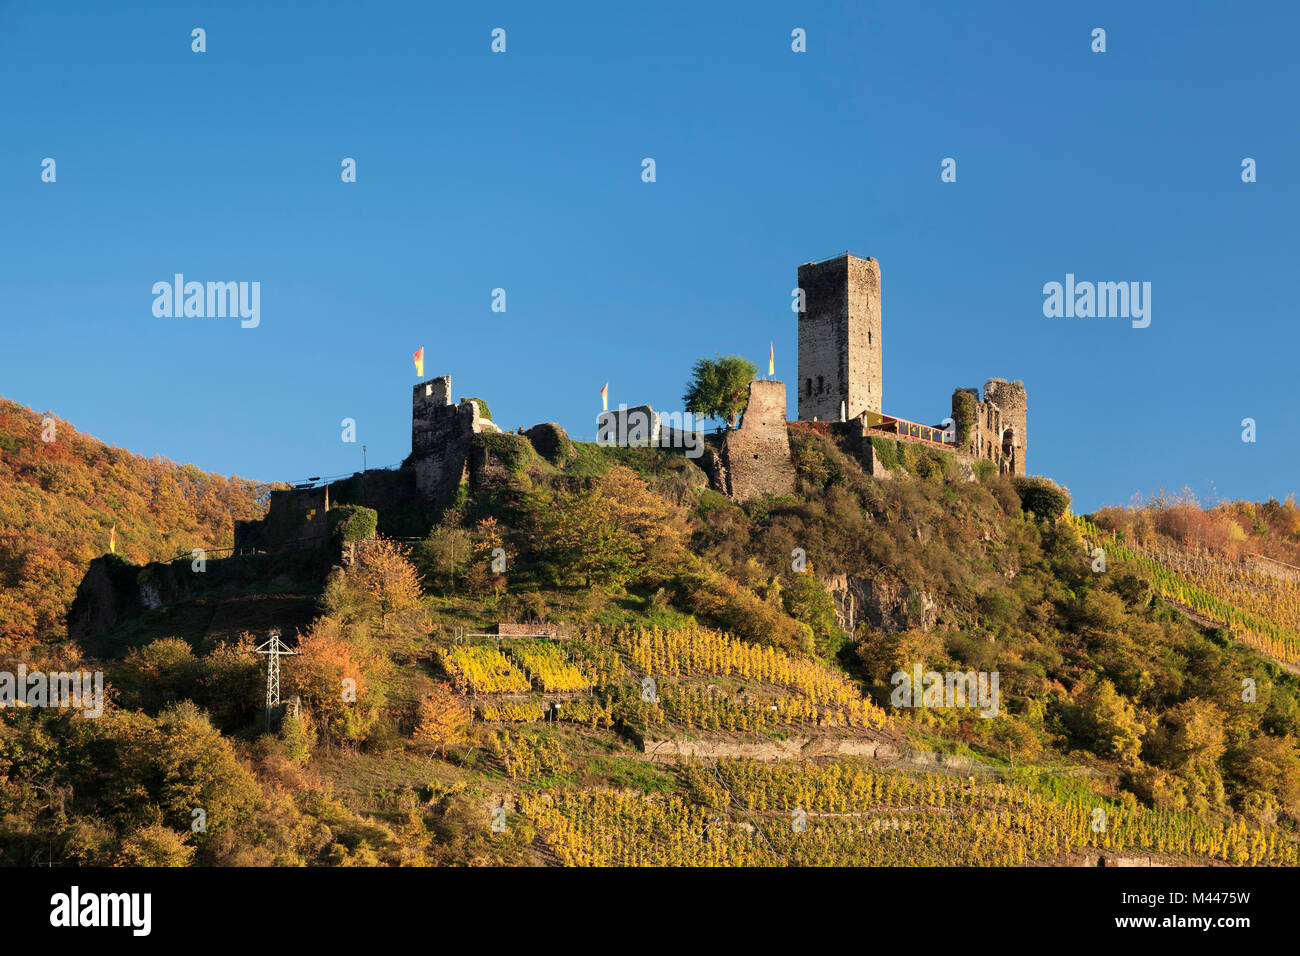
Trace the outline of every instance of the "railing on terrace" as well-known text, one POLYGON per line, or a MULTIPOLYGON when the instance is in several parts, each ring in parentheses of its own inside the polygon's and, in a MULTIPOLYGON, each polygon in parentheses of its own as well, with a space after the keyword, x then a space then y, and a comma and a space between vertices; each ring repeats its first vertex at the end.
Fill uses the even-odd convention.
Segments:
POLYGON ((864 414, 868 427, 875 430, 912 438, 938 445, 951 450, 956 447, 956 443, 946 440, 946 429, 936 426, 929 426, 895 417, 867 411, 864 414))
MULTIPOLYGON (((365 473, 358 471, 322 476, 315 476, 293 480, 286 482, 295 490, 304 490, 322 487, 336 481, 345 480, 365 473)), ((401 469, 401 463, 380 466, 368 466, 365 472, 380 471, 395 471, 401 469)))

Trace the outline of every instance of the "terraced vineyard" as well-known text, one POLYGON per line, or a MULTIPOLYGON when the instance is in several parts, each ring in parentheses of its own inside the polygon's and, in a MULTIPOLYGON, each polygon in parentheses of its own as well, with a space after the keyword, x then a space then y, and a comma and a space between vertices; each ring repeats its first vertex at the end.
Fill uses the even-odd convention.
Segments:
POLYGON ((1236 864, 1296 865, 1297 843, 1277 831, 1202 819, 1188 814, 1149 810, 1082 792, 1062 796, 1031 781, 978 783, 948 777, 876 770, 857 763, 778 765, 741 760, 719 761, 715 771, 697 764, 683 767, 689 795, 658 796, 623 790, 565 791, 524 797, 521 807, 559 858, 568 865, 815 866, 900 865, 1005 866, 1044 861, 1088 848, 1209 858, 1236 864))
POLYGON ((537 776, 562 773, 569 768, 569 762, 560 746, 552 739, 545 737, 531 738, 507 732, 490 734, 489 745, 492 753, 501 760, 508 776, 514 779, 531 779, 537 776))
POLYGON ((643 629, 596 630, 586 642, 569 646, 545 641, 520 641, 509 651, 522 670, 494 648, 457 647, 440 651, 444 669, 455 675, 459 688, 476 693, 522 693, 535 689, 546 695, 594 692, 584 699, 562 701, 554 712, 544 699, 476 702, 475 713, 481 720, 518 723, 552 718, 607 728, 620 721, 648 728, 672 726, 693 730, 760 734, 781 726, 807 725, 825 728, 879 729, 889 724, 886 712, 861 694, 849 678, 818 661, 786 654, 771 647, 747 643, 707 628, 695 626, 675 630, 643 629), (649 678, 656 691, 644 697, 642 682, 649 678), (714 681, 741 685, 733 690, 708 685, 714 681))
POLYGON ((524 641, 515 644, 511 649, 511 653, 526 673, 541 690, 548 692, 577 692, 591 690, 596 680, 585 668, 571 660, 569 652, 559 643, 544 641, 524 641))
POLYGON ((738 677, 789 688, 818 703, 840 707, 862 701, 858 690, 845 676, 810 658, 791 656, 772 647, 746 643, 714 630, 694 626, 675 630, 654 628, 634 630, 624 629, 615 633, 614 641, 639 671, 656 677, 695 674, 738 677))
MULTIPOLYGON (((539 698, 521 701, 509 700, 483 701, 476 706, 475 715, 484 721, 518 723, 540 721, 548 717, 547 703, 539 698)), ((579 699, 554 703, 549 713, 552 718, 560 721, 585 725, 593 729, 598 727, 611 728, 614 718, 613 705, 592 699, 579 699)))
POLYGON ((1071 516, 1073 523, 1090 547, 1102 546, 1109 561, 1120 560, 1135 564, 1160 596, 1228 627, 1237 638, 1258 650, 1288 664, 1300 666, 1300 582, 1271 575, 1243 563, 1220 560, 1204 552, 1170 548, 1150 552, 1124 544, 1083 517, 1071 516))
POLYGON ((493 648, 469 645, 438 649, 437 653, 442 667, 452 678, 459 689, 488 694, 501 693, 521 693, 530 690, 528 678, 499 651, 493 648))
POLYGON ((657 705, 643 709, 643 715, 649 726, 660 726, 669 723, 692 729, 711 731, 734 731, 761 733, 779 726, 809 724, 821 727, 875 728, 883 726, 887 719, 881 710, 867 700, 850 700, 840 707, 819 706, 806 697, 794 695, 781 696, 770 700, 729 695, 721 691, 687 686, 661 688, 657 705))
POLYGON ((849 679, 816 660, 794 657, 772 648, 745 643, 701 626, 668 631, 656 628, 615 632, 613 639, 637 671, 657 681, 656 699, 641 707, 630 706, 638 720, 651 728, 671 724, 694 730, 760 733, 782 725, 809 724, 821 727, 882 728, 889 722, 884 711, 862 695, 849 679), (732 678, 748 686, 745 693, 733 694, 719 688, 679 682, 684 678, 732 678), (782 692, 774 696, 749 693, 749 684, 774 686, 782 692))
POLYGON ((486 701, 478 704, 475 709, 475 714, 480 720, 506 722, 522 722, 539 721, 545 719, 547 712, 545 703, 540 700, 514 701, 507 700, 503 701, 486 701))

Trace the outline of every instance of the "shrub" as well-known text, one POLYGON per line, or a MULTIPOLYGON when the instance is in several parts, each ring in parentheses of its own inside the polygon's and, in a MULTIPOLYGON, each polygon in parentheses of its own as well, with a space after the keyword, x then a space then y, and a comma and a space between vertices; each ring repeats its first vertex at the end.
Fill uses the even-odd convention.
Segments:
POLYGON ((350 543, 366 539, 374 535, 378 522, 378 513, 373 509, 356 505, 342 505, 331 508, 329 513, 328 526, 332 540, 339 544, 350 543))
POLYGON ((411 561, 427 587, 432 593, 449 594, 462 582, 473 552, 474 542, 468 529, 455 524, 445 523, 436 527, 412 549, 411 561))
POLYGON ((391 623, 396 631, 419 626, 419 612, 423 606, 422 582, 417 570, 395 543, 382 537, 373 537, 357 548, 355 567, 342 576, 336 574, 328 583, 325 597, 327 610, 372 625, 377 617, 380 631, 385 631, 391 623))
POLYGON ((481 418, 492 420, 491 412, 487 404, 483 399, 475 397, 468 399, 462 396, 460 399, 461 402, 470 401, 474 402, 478 407, 478 413, 481 418))
POLYGON ((189 864, 195 852, 194 848, 186 844, 184 836, 160 824, 152 824, 140 828, 123 840, 115 861, 119 866, 134 867, 182 867, 189 864))
POLYGON ((941 478, 947 476, 949 464, 953 460, 947 455, 927 448, 919 450, 915 460, 914 469, 919 477, 926 479, 936 476, 941 478))
POLYGON ((291 760, 298 763, 304 763, 309 759, 312 747, 315 742, 315 736, 309 725, 299 716, 286 715, 281 724, 280 737, 284 744, 286 756, 291 760))
POLYGON ((363 647, 354 646, 343 633, 345 629, 327 617, 316 618, 309 633, 299 635, 298 653, 284 661, 282 679, 285 696, 298 695, 312 722, 324 739, 358 741, 364 738, 376 720, 384 698, 383 689, 379 681, 381 661, 363 647), (348 688, 347 699, 340 691, 348 688))
POLYGON ((532 445, 526 437, 520 435, 483 432, 473 436, 474 444, 484 449, 489 456, 496 458, 511 475, 518 476, 524 472, 535 453, 532 445))
POLYGON ((901 443, 885 438, 872 437, 870 440, 878 462, 887 470, 892 471, 901 466, 903 454, 901 443))
POLYGON ((1064 514, 1071 501, 1068 492, 1056 485, 1048 479, 1039 477, 1016 479, 1014 486, 1020 498, 1022 507, 1026 511, 1031 513, 1040 520, 1046 519, 1054 521, 1064 514))
POLYGON ((470 713, 463 699, 454 693, 449 685, 439 682, 421 701, 418 708, 413 740, 416 746, 441 754, 464 742, 469 729, 470 713))
POLYGON ((825 487, 831 475, 825 455, 810 439, 805 438, 801 441, 791 441, 793 462, 797 475, 817 487, 825 487))
POLYGON ((539 455, 556 466, 560 466, 569 461, 577 453, 574 444, 562 427, 555 423, 543 423, 528 429, 525 435, 539 455))

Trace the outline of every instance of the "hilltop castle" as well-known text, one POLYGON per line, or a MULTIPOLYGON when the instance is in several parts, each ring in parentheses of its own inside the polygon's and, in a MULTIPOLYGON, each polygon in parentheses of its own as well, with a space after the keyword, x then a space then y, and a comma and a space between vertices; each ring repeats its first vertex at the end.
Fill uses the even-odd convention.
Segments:
MULTIPOLYGON (((786 385, 782 381, 756 380, 749 384, 748 403, 737 426, 716 435, 690 431, 689 416, 659 416, 648 406, 620 410, 602 441, 630 445, 656 445, 685 455, 698 466, 695 487, 707 486, 737 501, 794 493, 798 481, 791 451, 791 436, 824 435, 872 475, 887 480, 898 467, 930 474, 934 455, 948 455, 962 467, 942 473, 975 481, 979 472, 1024 476, 1027 444, 1025 387, 1022 383, 990 378, 982 390, 961 387, 952 392, 951 418, 938 425, 921 424, 883 412, 881 280, 877 261, 845 255, 799 267, 797 418, 789 421, 786 385), (627 428, 633 418, 642 428, 627 428)), ((580 454, 561 427, 547 422, 516 434, 503 434, 480 399, 452 400, 451 378, 442 376, 412 386, 411 453, 398 467, 369 469, 335 480, 311 479, 292 488, 272 491, 266 516, 257 521, 235 521, 234 551, 241 554, 271 552, 288 574, 314 570, 323 578, 334 558, 328 545, 341 546, 342 561, 350 560, 350 543, 377 531, 394 537, 423 538, 442 513, 468 493, 507 487, 536 455, 560 467, 580 454), (276 553, 307 548, 301 556, 276 553)), ((138 572, 98 558, 88 571, 69 614, 69 634, 87 640, 153 608, 196 594, 199 586, 185 563, 159 562, 138 572)), ((251 566, 232 575, 264 573, 266 565, 251 566)))
POLYGON ((1027 444, 1026 417, 1027 399, 1023 382, 994 378, 986 382, 982 402, 977 388, 958 388, 952 395, 952 426, 922 426, 883 414, 881 279, 879 265, 874 258, 858 258, 846 252, 842 256, 798 267, 798 283, 804 303, 798 322, 798 421, 861 422, 866 429, 893 437, 917 438, 948 446, 962 456, 993 461, 1003 474, 1024 475, 1027 444))
MULTIPOLYGON (((751 381, 748 402, 739 424, 720 435, 682 432, 667 425, 648 405, 622 410, 611 431, 622 444, 650 444, 682 451, 687 447, 714 489, 742 502, 765 494, 792 494, 797 478, 790 451, 790 432, 800 429, 830 436, 871 474, 886 478, 890 473, 873 438, 924 446, 952 455, 969 466, 979 459, 993 463, 1002 474, 1024 475, 1027 441, 1024 383, 989 378, 981 398, 978 388, 959 388, 952 393, 951 419, 940 425, 925 425, 883 413, 881 275, 877 260, 845 255, 799 267, 797 418, 789 421, 786 385, 780 381, 751 381), (628 415, 649 423, 641 436, 626 427, 628 415)), ((336 503, 362 503, 383 511, 442 510, 454 501, 464 485, 476 488, 504 472, 501 459, 513 442, 530 441, 543 455, 563 431, 557 425, 539 425, 518 436, 504 435, 478 400, 465 398, 453 404, 450 377, 440 376, 413 386, 411 454, 397 470, 370 470, 340 481, 273 492, 266 520, 240 523, 236 531, 236 546, 264 547, 276 540, 323 540, 329 531, 324 518, 327 486, 336 503)))
POLYGON ((973 479, 976 460, 991 462, 1002 475, 1024 476, 1027 444, 1027 400, 1023 381, 987 380, 982 400, 976 388, 956 388, 951 397, 951 418, 939 425, 925 425, 883 413, 881 276, 877 260, 848 254, 798 267, 798 337, 797 419, 786 421, 787 395, 783 381, 755 381, 750 384, 748 404, 738 427, 711 443, 702 463, 714 488, 738 500, 793 492, 796 484, 788 436, 794 428, 830 435, 872 475, 889 477, 874 439, 924 446, 953 455, 973 479))

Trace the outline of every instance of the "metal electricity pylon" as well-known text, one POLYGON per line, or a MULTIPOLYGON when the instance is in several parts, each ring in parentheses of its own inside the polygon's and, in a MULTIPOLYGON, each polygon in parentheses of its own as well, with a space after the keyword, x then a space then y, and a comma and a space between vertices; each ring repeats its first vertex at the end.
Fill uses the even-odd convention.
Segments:
POLYGON ((280 703, 280 656, 295 656, 298 652, 290 648, 282 641, 278 630, 271 630, 268 641, 255 649, 255 653, 266 655, 268 659, 267 681, 266 724, 269 733, 273 708, 280 703))

